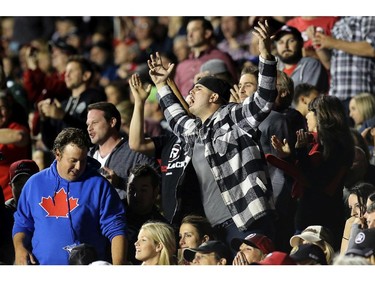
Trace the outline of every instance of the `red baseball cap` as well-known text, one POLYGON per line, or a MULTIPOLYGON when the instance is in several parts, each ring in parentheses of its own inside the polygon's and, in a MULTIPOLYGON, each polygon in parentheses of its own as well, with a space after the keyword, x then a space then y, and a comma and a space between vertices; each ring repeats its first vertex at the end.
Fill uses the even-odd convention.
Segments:
POLYGON ((262 260, 256 263, 252 263, 252 264, 263 265, 296 265, 296 262, 286 253, 278 251, 276 251, 271 253, 270 253, 262 260))
POLYGON ((270 253, 274 251, 274 245, 271 239, 268 238, 268 237, 258 233, 252 233, 243 239, 237 238, 232 239, 231 244, 232 248, 237 251, 238 251, 242 243, 244 243, 248 245, 256 248, 260 250, 265 254, 266 254, 270 253))
POLYGON ((23 175, 23 174, 31 176, 32 175, 38 172, 39 172, 39 168, 34 160, 24 159, 12 163, 9 169, 9 174, 10 182, 12 183, 19 175, 23 175))

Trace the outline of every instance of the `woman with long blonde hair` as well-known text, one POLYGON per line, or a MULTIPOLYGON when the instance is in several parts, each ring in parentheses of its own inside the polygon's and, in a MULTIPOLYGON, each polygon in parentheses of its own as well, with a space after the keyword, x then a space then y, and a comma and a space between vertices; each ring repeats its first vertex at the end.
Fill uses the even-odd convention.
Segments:
POLYGON ((173 228, 169 225, 165 223, 161 222, 156 222, 150 221, 143 224, 140 230, 138 235, 138 239, 135 243, 136 252, 134 257, 138 260, 142 261, 142 265, 176 265, 176 238, 173 228))

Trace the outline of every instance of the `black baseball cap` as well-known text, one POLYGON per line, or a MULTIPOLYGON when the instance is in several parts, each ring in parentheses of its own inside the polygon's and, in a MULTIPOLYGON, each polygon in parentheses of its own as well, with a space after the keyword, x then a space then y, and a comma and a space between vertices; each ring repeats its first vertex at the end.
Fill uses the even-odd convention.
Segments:
POLYGON ((218 256, 221 258, 225 258, 228 260, 226 261, 231 261, 232 257, 231 253, 229 249, 223 242, 215 240, 211 240, 201 244, 198 248, 188 248, 184 249, 183 254, 184 259, 190 262, 194 260, 196 252, 205 253, 210 253, 214 252, 218 256))
POLYGON ((303 39, 300 31, 294 27, 286 25, 283 25, 274 35, 273 40, 276 41, 280 40, 281 38, 282 37, 287 34, 291 34, 294 35, 295 39, 299 41, 303 42, 303 39))

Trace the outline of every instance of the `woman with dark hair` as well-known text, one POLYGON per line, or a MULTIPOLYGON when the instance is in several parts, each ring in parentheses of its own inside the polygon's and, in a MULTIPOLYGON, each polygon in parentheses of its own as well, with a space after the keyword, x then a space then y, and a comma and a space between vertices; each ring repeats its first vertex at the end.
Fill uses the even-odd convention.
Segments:
MULTIPOLYGON (((333 246, 334 250, 339 250, 342 234, 345 223, 345 211, 343 199, 344 178, 352 165, 354 156, 354 144, 346 118, 344 109, 339 99, 333 96, 321 95, 310 102, 308 108, 309 112, 306 116, 309 133, 302 130, 297 131, 297 141, 295 147, 295 155, 297 160, 294 165, 280 161, 274 164, 279 166, 295 178, 292 195, 298 198, 298 202, 295 220, 295 226, 297 234, 310 225, 321 225, 327 227, 333 234, 334 239, 333 246)), ((289 143, 282 143, 279 139, 272 138, 272 142, 276 149, 285 153, 289 143)))
POLYGON ((341 247, 340 252, 344 255, 348 247, 348 245, 352 245, 354 243, 354 239, 360 230, 368 228, 367 222, 365 216, 367 210, 367 206, 371 204, 368 202, 370 196, 374 197, 375 186, 369 183, 365 182, 359 182, 352 187, 348 190, 349 194, 347 200, 347 204, 349 208, 350 212, 350 217, 346 221, 345 227, 342 239, 341 247))
POLYGON ((214 234, 214 230, 209 222, 206 217, 201 216, 191 214, 193 215, 188 215, 183 218, 180 225, 179 232, 179 264, 185 265, 190 263, 183 259, 183 250, 187 248, 198 248, 201 244, 210 240, 215 240, 214 234))
POLYGON ((297 135, 296 151, 300 166, 307 180, 307 183, 299 200, 296 216, 296 227, 297 231, 313 224, 320 224, 328 228, 332 231, 334 238, 334 249, 338 249, 341 241, 341 236, 345 222, 345 212, 343 200, 344 177, 352 165, 354 154, 354 145, 349 126, 345 117, 345 111, 339 99, 335 97, 323 95, 316 98, 309 103, 308 108, 309 112, 306 117, 309 131, 312 131, 311 124, 316 122, 316 133, 315 144, 308 153, 308 133, 299 131, 297 135))

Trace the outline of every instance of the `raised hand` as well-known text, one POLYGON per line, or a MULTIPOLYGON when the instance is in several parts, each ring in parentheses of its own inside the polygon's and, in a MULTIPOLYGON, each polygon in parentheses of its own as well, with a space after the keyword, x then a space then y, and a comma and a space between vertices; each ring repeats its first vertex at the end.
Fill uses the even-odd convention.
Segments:
POLYGON ((282 142, 281 140, 277 138, 278 137, 274 135, 272 136, 271 137, 271 144, 276 151, 278 152, 278 156, 282 158, 284 158, 288 157, 291 153, 291 151, 288 143, 286 139, 285 138, 282 142))
POLYGON ((295 143, 295 148, 300 148, 307 147, 309 145, 310 133, 306 132, 302 129, 301 129, 296 132, 297 138, 296 145, 295 143))
POLYGON ((129 83, 131 91, 135 100, 135 102, 140 102, 144 103, 147 99, 150 93, 151 89, 151 85, 150 84, 145 88, 147 89, 144 88, 141 80, 138 74, 136 73, 134 74, 133 74, 129 80, 129 83))
POLYGON ((270 28, 267 20, 265 20, 265 24, 259 21, 258 26, 254 26, 254 28, 253 35, 257 37, 259 42, 258 46, 261 57, 268 60, 275 60, 274 56, 271 53, 272 39, 271 41, 270 34, 270 28))
POLYGON ((248 265, 250 264, 247 259, 245 255, 241 252, 238 252, 233 260, 232 266, 233 265, 248 265))
POLYGON ((167 85, 167 80, 171 73, 174 67, 174 64, 168 64, 168 69, 163 66, 162 60, 158 52, 157 51, 155 55, 150 54, 150 59, 147 61, 149 69, 149 74, 152 80, 158 89, 163 86, 167 85))
POLYGON ((231 94, 229 102, 240 103, 241 103, 241 101, 239 93, 239 89, 237 84, 234 84, 233 88, 230 89, 230 92, 231 94))

